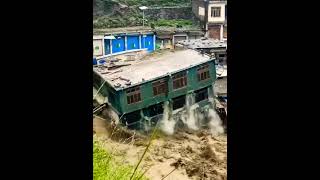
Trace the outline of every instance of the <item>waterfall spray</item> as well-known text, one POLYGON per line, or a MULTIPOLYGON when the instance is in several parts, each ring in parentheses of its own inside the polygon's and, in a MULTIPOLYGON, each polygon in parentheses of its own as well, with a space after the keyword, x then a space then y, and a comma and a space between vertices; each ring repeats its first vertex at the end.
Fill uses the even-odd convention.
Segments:
POLYGON ((210 108, 208 113, 208 117, 210 121, 209 120, 209 124, 208 124, 211 131, 211 133, 213 136, 217 136, 217 135, 225 133, 224 132, 224 128, 223 128, 221 120, 219 116, 216 111, 212 108, 210 108))
POLYGON ((172 112, 170 108, 169 103, 167 100, 165 103, 164 101, 164 108, 163 117, 160 123, 160 129, 165 133, 169 135, 172 135, 174 132, 174 130, 176 122, 172 117, 172 112))
POLYGON ((211 104, 210 108, 208 109, 208 113, 204 114, 198 109, 199 105, 195 103, 195 95, 192 93, 186 95, 186 99, 185 112, 174 115, 180 117, 176 118, 173 118, 173 114, 170 105, 169 101, 164 102, 163 109, 164 109, 162 121, 161 119, 160 123, 160 129, 165 133, 169 135, 173 134, 175 130, 175 126, 179 118, 190 130, 199 130, 201 123, 205 122, 204 120, 209 120, 207 122, 211 132, 214 136, 224 133, 224 129, 222 125, 222 122, 218 114, 215 109, 215 104, 213 90, 213 85, 212 89, 208 89, 208 99, 211 104))
POLYGON ((218 136, 216 135, 222 134, 224 133, 224 129, 222 125, 222 122, 218 114, 215 109, 214 94, 214 85, 212 85, 212 91, 213 92, 209 93, 209 100, 212 105, 213 108, 209 108, 208 115, 209 120, 209 124, 208 125, 211 131, 211 134, 214 136, 218 136))
POLYGON ((193 93, 192 94, 188 94, 186 98, 186 108, 187 118, 185 123, 188 127, 189 128, 193 130, 197 130, 200 128, 196 125, 198 124, 198 119, 196 113, 196 109, 198 106, 199 105, 194 105, 195 99, 195 97, 193 93))

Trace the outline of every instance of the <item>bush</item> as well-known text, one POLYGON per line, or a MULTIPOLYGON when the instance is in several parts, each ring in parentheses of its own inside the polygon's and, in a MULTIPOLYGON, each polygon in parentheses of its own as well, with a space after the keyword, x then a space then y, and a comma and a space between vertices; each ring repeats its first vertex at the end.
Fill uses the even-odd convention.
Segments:
POLYGON ((177 19, 168 20, 166 19, 159 19, 158 21, 154 21, 155 26, 162 26, 173 27, 177 27, 192 26, 192 22, 191 20, 177 19))
MULTIPOLYGON (((146 6, 150 7, 154 6, 158 7, 167 6, 173 6, 190 5, 191 0, 113 0, 115 1, 107 0, 96 0, 94 4, 94 17, 93 28, 114 28, 130 26, 138 26, 142 25, 142 14, 141 10, 139 10, 138 6, 146 6), (118 6, 117 2, 128 5, 130 8, 122 12, 114 11, 112 7, 118 6)), ((158 21, 155 21, 154 26, 163 26, 178 27, 176 26, 182 27, 188 25, 192 25, 192 22, 189 20, 167 20, 163 19, 158 21)), ((150 22, 145 23, 146 26, 150 25, 150 22)), ((153 19, 147 19, 151 21, 153 19)))
POLYGON ((117 0, 120 2, 124 4, 127 4, 131 6, 133 5, 137 5, 152 6, 166 6, 173 5, 190 4, 191 2, 191 0, 117 0))

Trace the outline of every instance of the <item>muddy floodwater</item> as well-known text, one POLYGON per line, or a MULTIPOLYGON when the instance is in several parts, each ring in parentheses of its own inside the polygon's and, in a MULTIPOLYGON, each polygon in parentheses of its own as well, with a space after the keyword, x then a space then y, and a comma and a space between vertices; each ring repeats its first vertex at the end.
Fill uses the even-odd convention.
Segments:
MULTIPOLYGON (((144 170, 147 170, 146 176, 152 180, 159 180, 168 175, 166 179, 171 180, 184 180, 209 179, 222 180, 227 179, 227 136, 224 134, 213 136, 209 130, 198 130, 194 131, 184 130, 177 130, 171 135, 162 135, 153 140, 151 147, 144 158, 140 167, 144 170)), ((122 130, 114 130, 114 127, 106 122, 106 121, 99 118, 94 118, 93 122, 94 128, 94 137, 104 142, 104 148, 115 155, 119 162, 134 166, 135 166, 142 154, 148 141, 148 137, 132 131, 122 130)))

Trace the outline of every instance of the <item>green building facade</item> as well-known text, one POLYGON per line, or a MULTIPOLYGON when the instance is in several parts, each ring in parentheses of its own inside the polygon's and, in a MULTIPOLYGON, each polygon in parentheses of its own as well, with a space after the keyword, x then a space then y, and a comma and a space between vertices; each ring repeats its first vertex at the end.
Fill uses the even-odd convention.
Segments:
MULTIPOLYGON (((204 107, 210 104, 209 100, 213 95, 213 87, 216 77, 216 71, 214 59, 209 59, 209 60, 201 64, 182 69, 171 74, 159 77, 150 81, 146 81, 140 84, 121 89, 117 89, 103 79, 98 73, 94 71, 94 76, 93 81, 95 90, 100 88, 99 92, 103 97, 107 97, 107 103, 112 110, 118 115, 120 122, 127 125, 131 128, 142 128, 146 120, 148 121, 154 117, 160 117, 159 115, 163 114, 163 106, 164 102, 169 102, 172 111, 182 109, 185 107, 187 96, 192 94, 194 98, 194 103, 198 103, 199 107, 204 107)), ((155 118, 154 123, 159 120, 159 118, 155 118)))

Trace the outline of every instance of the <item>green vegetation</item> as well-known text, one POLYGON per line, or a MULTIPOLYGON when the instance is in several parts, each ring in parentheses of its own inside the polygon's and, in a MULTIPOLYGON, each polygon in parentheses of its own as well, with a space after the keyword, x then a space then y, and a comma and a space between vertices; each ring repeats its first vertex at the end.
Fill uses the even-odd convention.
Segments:
MULTIPOLYGON (((137 7, 141 6, 156 7, 181 6, 191 6, 191 0, 93 0, 93 28, 97 29, 106 28, 128 27, 133 26, 141 26, 143 21, 142 16, 142 11, 137 7)), ((191 21, 187 20, 173 20, 171 23, 171 20, 162 20, 161 22, 157 22, 157 18, 146 19, 150 21, 144 23, 148 26, 165 26, 164 24, 170 25, 172 27, 178 25, 178 26, 186 24, 189 25, 191 21)), ((155 16, 155 12, 152 16, 155 16)))
POLYGON ((97 18, 97 19, 93 24, 93 28, 99 29, 102 28, 111 28, 124 27, 137 26, 142 25, 142 18, 143 17, 131 15, 133 16, 119 17, 111 17, 105 16, 97 18))
MULTIPOLYGON (((102 144, 98 140, 94 140, 93 157, 93 179, 96 180, 129 180, 132 175, 134 171, 134 167, 133 167, 126 165, 119 164, 114 158, 112 154, 103 149, 102 144)), ((140 173, 135 173, 135 174, 132 179, 135 180, 145 180, 148 178, 146 178, 140 173)))
POLYGON ((117 0, 118 2, 130 5, 136 5, 153 6, 169 6, 186 5, 190 5, 191 1, 192 0, 117 0))
POLYGON ((170 20, 166 19, 160 19, 158 20, 153 22, 154 25, 157 26, 175 27, 179 27, 192 26, 193 24, 191 20, 179 19, 174 19, 170 20))

